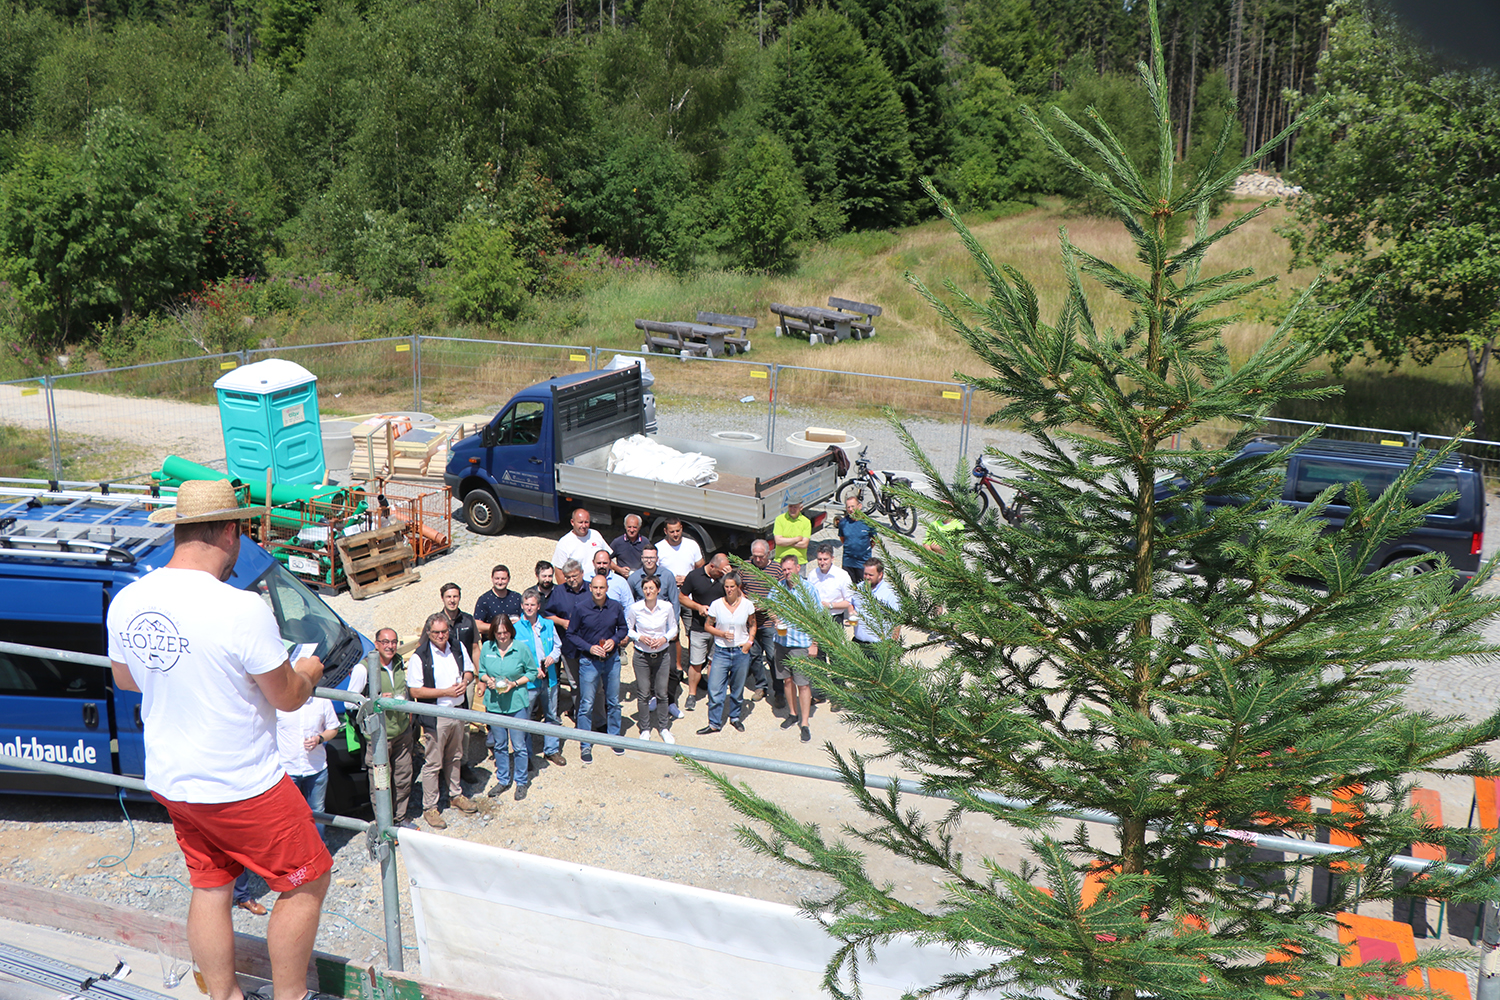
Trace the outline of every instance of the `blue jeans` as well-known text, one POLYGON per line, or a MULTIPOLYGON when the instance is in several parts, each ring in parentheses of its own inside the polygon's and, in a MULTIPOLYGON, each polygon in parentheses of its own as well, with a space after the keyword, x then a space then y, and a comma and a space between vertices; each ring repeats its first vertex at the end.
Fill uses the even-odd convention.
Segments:
MULTIPOLYGON (((326 767, 316 774, 300 776, 290 776, 312 810, 316 812, 324 812, 328 779, 328 770, 326 767)), ((316 825, 320 838, 325 838, 325 824, 317 821, 316 825)))
MULTIPOLYGON (((534 687, 528 689, 529 707, 529 718, 534 721, 543 721, 550 725, 560 725, 560 718, 558 712, 558 685, 547 683, 551 678, 539 677, 534 687), (541 708, 541 719, 537 718, 541 708)), ((549 755, 561 752, 562 742, 560 738, 552 736, 541 737, 543 755, 549 755)), ((554 666, 551 670, 555 679, 555 672, 558 668, 554 666)))
MULTIPOLYGON (((526 787, 529 783, 530 734, 503 726, 493 724, 488 727, 489 731, 486 743, 494 758, 496 779, 503 788, 514 783, 517 787, 526 787)), ((509 715, 519 720, 529 720, 531 712, 529 705, 509 715)))
MULTIPOLYGON (((606 710, 606 734, 620 735, 622 718, 619 696, 620 666, 618 651, 612 651, 608 656, 599 658, 584 654, 578 656, 579 687, 577 712, 575 717, 577 726, 580 730, 592 731, 592 711, 597 687, 602 683, 606 710)), ((580 738, 580 751, 591 751, 591 744, 580 738)))
POLYGON ((708 683, 709 694, 708 723, 715 728, 722 728, 724 721, 724 707, 727 696, 731 721, 741 718, 743 690, 751 656, 737 647, 727 648, 715 643, 711 656, 708 683))

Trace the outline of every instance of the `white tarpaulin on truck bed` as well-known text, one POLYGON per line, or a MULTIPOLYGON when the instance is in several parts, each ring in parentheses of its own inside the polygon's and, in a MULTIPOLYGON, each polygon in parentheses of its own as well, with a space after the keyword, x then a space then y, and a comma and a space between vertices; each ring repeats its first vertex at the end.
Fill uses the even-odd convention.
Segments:
MULTIPOLYGON (((744 1000, 748 997, 820 998, 822 973, 837 944, 819 925, 793 907, 481 845, 427 832, 402 830, 398 847, 409 878, 422 976, 450 985, 494 994, 512 1000, 660 1000, 690 997, 706 1000, 744 1000)), ((982 964, 944 949, 899 942, 880 949, 878 962, 860 961, 861 981, 868 1000, 893 1000, 914 987, 934 983, 945 973, 982 964)))
POLYGON ((643 435, 634 435, 617 440, 611 447, 605 471, 627 476, 689 486, 705 486, 718 480, 715 459, 696 452, 685 453, 651 440, 643 435))

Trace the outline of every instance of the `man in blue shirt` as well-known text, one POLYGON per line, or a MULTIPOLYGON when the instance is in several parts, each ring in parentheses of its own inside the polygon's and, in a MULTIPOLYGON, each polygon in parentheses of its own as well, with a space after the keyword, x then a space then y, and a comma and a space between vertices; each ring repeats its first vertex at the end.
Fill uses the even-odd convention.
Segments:
MULTIPOLYGON (((589 586, 589 598, 574 605, 574 616, 569 624, 565 642, 577 659, 579 684, 576 723, 578 729, 592 731, 591 714, 597 687, 603 683, 606 712, 606 734, 620 736, 622 719, 619 697, 620 664, 619 647, 629 634, 624 610, 620 604, 608 598, 608 583, 604 576, 595 576, 589 586)), ((580 739, 580 757, 585 764, 592 763, 591 744, 580 739)), ((616 747, 615 753, 622 756, 625 750, 616 747)))
POLYGON ((890 633, 879 632, 870 614, 873 605, 877 603, 892 611, 899 610, 899 599, 892 585, 885 577, 883 560, 871 557, 863 568, 863 585, 855 591, 853 603, 856 617, 852 640, 870 654, 874 645, 884 638, 900 641, 901 628, 899 624, 892 626, 890 633))
POLYGON ((857 494, 852 493, 845 499, 845 514, 839 518, 836 526, 842 543, 841 565, 853 582, 861 579, 865 562, 872 556, 876 530, 874 523, 860 517, 862 504, 857 494))
POLYGON ((562 586, 554 586, 544 602, 542 614, 554 623, 559 638, 563 643, 564 657, 563 662, 568 685, 577 689, 577 668, 575 655, 566 641, 569 624, 575 613, 575 606, 579 601, 588 599, 588 592, 583 582, 583 570, 577 559, 568 559, 560 569, 564 572, 562 586))

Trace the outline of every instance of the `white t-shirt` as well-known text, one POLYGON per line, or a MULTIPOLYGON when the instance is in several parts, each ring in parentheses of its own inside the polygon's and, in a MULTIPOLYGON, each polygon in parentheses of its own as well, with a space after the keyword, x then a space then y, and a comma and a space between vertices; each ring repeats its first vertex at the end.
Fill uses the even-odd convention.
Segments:
MULTIPOLYGON (((809 565, 808 581, 821 604, 826 605, 831 601, 850 601, 853 595, 853 587, 848 573, 838 566, 831 566, 826 574, 820 571, 815 563, 809 565)), ((831 609, 833 616, 841 619, 846 613, 846 609, 831 609)))
POLYGON ((704 558, 701 549, 697 542, 685 535, 675 548, 665 538, 656 543, 659 567, 677 577, 684 577, 704 558))
POLYGON ((339 726, 337 716, 329 700, 318 698, 312 698, 300 708, 292 712, 277 711, 277 726, 276 737, 280 763, 290 776, 299 777, 318 774, 327 767, 327 751, 321 743, 310 750, 303 749, 306 736, 317 735, 339 726))
POLYGON ((559 571, 568 559, 577 559, 584 571, 587 578, 592 572, 592 562, 594 554, 597 550, 611 551, 600 533, 591 527, 586 538, 581 539, 570 529, 558 542, 552 558, 552 563, 559 571))
MULTIPOLYGON (((435 647, 429 646, 432 662, 433 687, 437 689, 449 688, 456 684, 461 676, 451 646, 440 653, 435 647)), ((427 686, 422 679, 424 675, 422 659, 414 653, 410 659, 407 674, 408 684, 423 687, 427 686)), ((439 696, 435 701, 438 706, 447 707, 463 707, 463 696, 439 696)))
POLYGON ((715 599, 708 607, 707 617, 714 619, 715 628, 732 632, 733 640, 727 640, 718 636, 714 636, 716 645, 726 648, 739 648, 749 641, 749 632, 748 623, 755 611, 755 607, 749 599, 742 596, 736 608, 730 609, 723 598, 715 599))
POLYGON ((126 665, 142 694, 147 788, 169 800, 198 803, 236 802, 263 794, 284 776, 276 746, 276 712, 250 675, 272 672, 287 660, 287 650, 268 604, 256 594, 231 587, 203 571, 163 567, 124 588, 110 603, 107 618, 109 658, 126 665))

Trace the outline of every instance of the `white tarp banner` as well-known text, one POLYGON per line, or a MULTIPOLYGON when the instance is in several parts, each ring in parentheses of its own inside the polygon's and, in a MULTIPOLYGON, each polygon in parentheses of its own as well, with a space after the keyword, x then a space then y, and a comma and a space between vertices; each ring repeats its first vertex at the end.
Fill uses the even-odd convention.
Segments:
MULTIPOLYGON (((837 944, 821 927, 793 907, 490 847, 420 831, 402 830, 399 849, 410 882, 422 975, 441 983, 519 1000, 660 1000, 692 997, 707 1000, 743 1000, 747 997, 820 998, 822 973, 837 944)), ((893 1000, 912 987, 935 983, 943 974, 980 964, 940 948, 897 943, 880 951, 878 962, 861 961, 861 983, 869 1000, 893 1000)))
POLYGON ((652 440, 641 434, 617 440, 612 446, 607 458, 606 471, 636 478, 656 480, 681 485, 700 487, 717 481, 716 460, 697 452, 682 452, 652 440))

